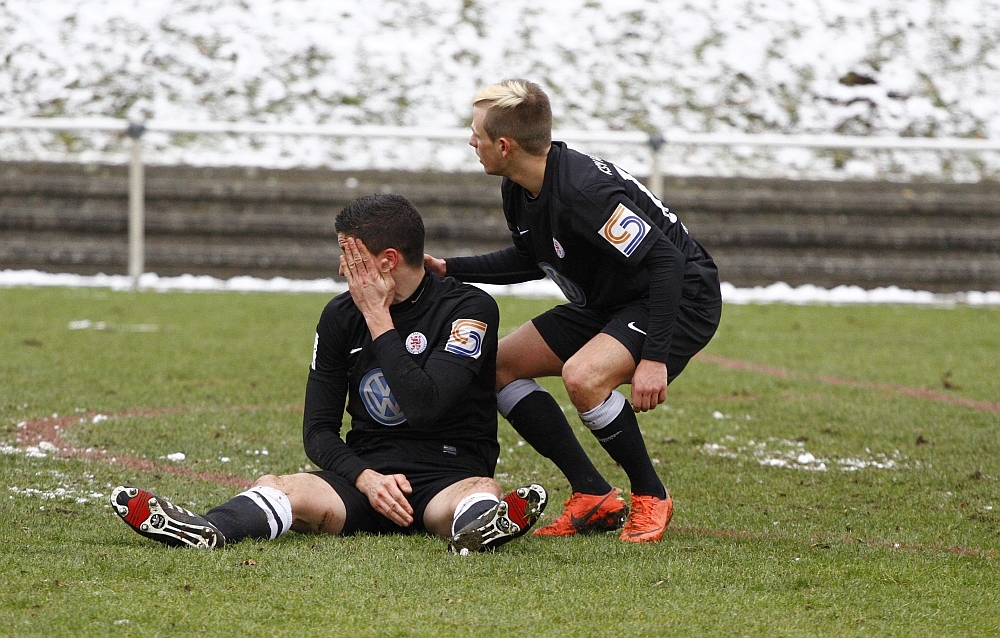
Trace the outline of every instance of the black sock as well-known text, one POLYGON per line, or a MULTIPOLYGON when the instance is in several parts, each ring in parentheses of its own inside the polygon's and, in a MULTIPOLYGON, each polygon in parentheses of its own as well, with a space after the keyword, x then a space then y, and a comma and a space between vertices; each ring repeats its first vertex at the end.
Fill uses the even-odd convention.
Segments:
POLYGON ((595 467, 580 444, 559 405, 549 393, 539 386, 537 390, 529 393, 518 401, 505 416, 521 437, 543 456, 551 460, 569 480, 572 491, 587 494, 605 494, 611 491, 612 487, 595 467))
POLYGON ((269 540, 288 530, 291 525, 291 510, 284 511, 288 498, 282 496, 284 504, 275 498, 277 491, 266 488, 253 488, 236 496, 224 503, 211 509, 203 516, 225 536, 227 544, 237 542, 246 538, 269 540))
POLYGON ((616 391, 606 401, 596 408, 581 415, 582 420, 591 428, 594 435, 609 454, 623 469, 630 479, 632 493, 642 495, 651 495, 662 499, 666 497, 666 491, 651 462, 634 413, 630 404, 621 394, 616 391))

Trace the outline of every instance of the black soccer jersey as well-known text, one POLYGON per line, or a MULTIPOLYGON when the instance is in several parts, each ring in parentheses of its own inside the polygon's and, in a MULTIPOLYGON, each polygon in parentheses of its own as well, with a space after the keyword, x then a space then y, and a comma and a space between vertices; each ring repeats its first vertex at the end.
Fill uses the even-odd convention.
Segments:
MULTIPOLYGON (((689 233, 676 214, 626 171, 601 159, 574 151, 561 142, 553 142, 548 155, 542 189, 535 199, 520 185, 506 178, 502 182, 503 209, 514 243, 513 248, 483 256, 447 259, 448 274, 462 280, 490 283, 513 283, 549 276, 573 304, 593 308, 612 308, 651 296, 651 287, 660 286, 658 301, 662 308, 651 308, 651 318, 661 312, 666 319, 663 323, 670 325, 681 303, 690 307, 715 307, 722 303, 717 269, 710 255, 689 233), (651 280, 651 254, 661 269, 660 281, 651 280)), ((665 360, 664 347, 670 342, 660 334, 655 359, 665 360)))
POLYGON ((382 473, 393 473, 393 464, 416 450, 435 450, 444 465, 473 453, 487 459, 487 467, 493 467, 499 453, 495 393, 495 367, 499 314, 495 301, 479 289, 428 273, 412 298, 389 307, 395 328, 373 340, 364 318, 348 292, 333 299, 323 311, 317 330, 305 401, 304 439, 307 456, 322 469, 334 471, 353 482, 368 467, 382 473), (345 403, 353 425, 343 441, 340 436, 345 403))

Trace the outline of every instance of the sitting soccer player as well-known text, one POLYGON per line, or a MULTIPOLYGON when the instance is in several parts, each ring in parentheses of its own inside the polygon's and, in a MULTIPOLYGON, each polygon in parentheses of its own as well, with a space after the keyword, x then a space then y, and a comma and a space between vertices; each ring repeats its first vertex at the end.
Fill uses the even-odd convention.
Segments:
POLYGON ((424 224, 411 202, 399 195, 371 195, 352 202, 338 214, 335 225, 341 247, 340 272, 347 280, 350 291, 331 300, 318 322, 305 399, 303 436, 306 454, 321 471, 259 478, 251 488, 200 516, 143 490, 128 486, 117 487, 110 496, 113 509, 135 532, 168 545, 214 548, 246 538, 272 539, 289 530, 339 535, 428 532, 450 539, 449 550, 462 553, 495 548, 525 533, 538 518, 548 501, 544 488, 531 483, 504 496, 493 476, 499 452, 494 388, 499 311, 493 298, 478 289, 425 271, 423 260, 424 224), (345 402, 353 424, 344 441, 340 435, 345 402))

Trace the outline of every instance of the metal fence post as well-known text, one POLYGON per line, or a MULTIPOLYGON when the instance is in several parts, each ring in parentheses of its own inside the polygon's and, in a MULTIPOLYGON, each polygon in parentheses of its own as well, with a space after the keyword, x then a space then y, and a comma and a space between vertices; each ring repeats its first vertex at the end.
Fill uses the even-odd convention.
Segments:
POLYGON ((130 122, 128 128, 128 135, 132 139, 128 186, 129 192, 128 237, 129 254, 128 259, 128 269, 132 290, 138 290, 139 280, 144 270, 144 171, 142 159, 142 136, 145 131, 145 126, 140 123, 130 122))
POLYGON ((654 132, 649 135, 647 143, 651 150, 651 167, 649 181, 649 190, 658 198, 662 198, 662 174, 660 164, 660 149, 665 145, 666 141, 664 137, 658 132, 654 132))

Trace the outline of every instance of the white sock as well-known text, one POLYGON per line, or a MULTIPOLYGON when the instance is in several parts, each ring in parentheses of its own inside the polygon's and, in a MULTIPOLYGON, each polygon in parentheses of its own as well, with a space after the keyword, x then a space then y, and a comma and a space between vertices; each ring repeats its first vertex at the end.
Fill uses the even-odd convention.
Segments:
POLYGON ((453 520, 451 530, 452 535, 465 524, 481 515, 486 511, 495 506, 499 503, 499 498, 495 495, 491 493, 475 493, 467 496, 459 502, 453 515, 453 520), (462 520, 462 525, 458 525, 460 517, 469 520, 462 520))
POLYGON ((578 414, 580 419, 590 430, 594 431, 601 430, 612 422, 621 413, 627 402, 623 394, 614 389, 611 394, 603 403, 592 409, 578 414))
POLYGON ((538 391, 546 392, 546 390, 533 379, 518 379, 505 386, 497 394, 498 412, 506 419, 513 408, 524 398, 533 392, 538 391))
POLYGON ((288 498, 282 491, 266 486, 251 487, 240 495, 248 498, 264 512, 271 532, 270 539, 271 541, 290 529, 292 522, 292 509, 288 498))

